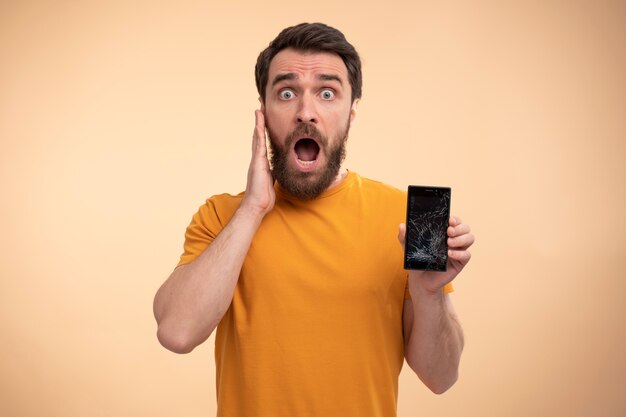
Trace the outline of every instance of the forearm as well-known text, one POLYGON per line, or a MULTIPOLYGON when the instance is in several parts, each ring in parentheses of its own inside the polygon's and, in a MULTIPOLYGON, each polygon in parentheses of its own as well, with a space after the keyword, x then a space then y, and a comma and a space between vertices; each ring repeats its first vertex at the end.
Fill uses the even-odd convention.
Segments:
POLYGON ((231 220, 199 257, 190 263, 176 268, 168 279, 157 292, 154 302, 154 314, 158 324, 158 338, 163 346, 177 353, 187 353, 207 339, 213 331, 229 307, 242 266, 254 235, 262 219, 263 215, 242 206, 236 211, 231 220))
POLYGON ((413 308, 413 316, 410 322, 411 329, 410 337, 405 346, 406 350, 405 356, 409 365, 423 382, 435 393, 442 393, 452 386, 457 380, 459 363, 464 344, 463 333, 455 313, 447 295, 440 291, 434 293, 421 289, 416 285, 410 285, 409 290, 412 298, 413 308))

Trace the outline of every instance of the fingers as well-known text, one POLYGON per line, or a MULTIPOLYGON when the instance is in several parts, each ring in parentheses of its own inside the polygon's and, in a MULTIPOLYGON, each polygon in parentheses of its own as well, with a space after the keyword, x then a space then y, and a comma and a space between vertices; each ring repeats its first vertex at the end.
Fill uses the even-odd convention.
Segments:
POLYGON ((473 244, 475 239, 474 235, 470 233, 471 230, 468 224, 463 224, 461 218, 454 216, 450 216, 449 226, 447 231, 448 237, 447 241, 449 250, 448 255, 451 259, 459 262, 464 265, 468 263, 471 257, 471 253, 467 249, 473 244))
MULTIPOLYGON (((468 232, 470 232, 469 226, 465 224, 460 224, 455 227, 449 227, 447 231, 448 235, 448 239, 447 242, 449 247, 453 249, 468 249, 474 242, 474 236, 468 232)), ((406 225, 403 223, 399 224, 398 239, 401 244, 404 245, 406 232, 406 225)))
POLYGON ((259 154, 264 155, 267 153, 265 137, 265 125, 264 116, 261 110, 255 110, 255 127, 253 135, 253 140, 252 149, 254 156, 259 154))
POLYGON ((451 217, 450 222, 451 226, 447 228, 448 240, 448 246, 455 248, 463 248, 465 249, 472 245, 474 241, 474 236, 469 232, 471 231, 469 225, 461 223, 460 219, 456 217, 451 217))
POLYGON ((268 153, 266 143, 265 124, 263 112, 259 110, 255 110, 255 127, 253 133, 251 162, 248 169, 247 182, 244 199, 241 204, 251 208, 257 213, 264 215, 272 209, 275 201, 274 183, 268 158, 268 153))
POLYGON ((404 246, 405 242, 406 226, 404 223, 400 223, 399 226, 398 239, 401 245, 404 246))
POLYGON ((259 110, 255 110, 255 129, 253 130, 252 145, 252 150, 253 158, 256 153, 256 151, 259 139, 257 132, 258 131, 259 117, 259 113, 258 115, 259 110))
POLYGON ((449 251, 448 249, 448 257, 453 260, 457 261, 464 265, 468 263, 471 258, 471 254, 469 251, 465 250, 454 250, 450 249, 449 251))
POLYGON ((266 141, 264 113, 260 110, 255 110, 255 126, 253 134, 252 149, 252 157, 249 171, 250 173, 259 172, 270 173, 270 169, 266 141))
POLYGON ((451 216, 449 220, 449 225, 453 227, 454 227, 461 224, 462 222, 462 221, 459 217, 453 216, 451 216))
POLYGON ((461 219, 454 217, 450 217, 450 225, 447 230, 448 237, 454 237, 459 236, 470 233, 470 229, 469 225, 461 223, 461 219))
POLYGON ((469 234, 464 234, 457 237, 447 239, 448 247, 452 249, 462 249, 464 250, 470 247, 474 242, 474 235, 467 233, 469 234))
POLYGON ((470 247, 474 242, 474 236, 470 232, 470 227, 465 224, 459 224, 453 227, 452 226, 448 228, 448 238, 447 242, 450 249, 459 249, 464 250, 470 247))

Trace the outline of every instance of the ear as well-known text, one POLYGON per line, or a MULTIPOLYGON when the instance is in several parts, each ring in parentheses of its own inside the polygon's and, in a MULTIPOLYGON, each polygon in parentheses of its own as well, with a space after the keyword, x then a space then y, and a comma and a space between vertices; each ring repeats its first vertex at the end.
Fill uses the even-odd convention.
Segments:
POLYGON ((259 95, 258 99, 261 106, 260 109, 265 116, 265 110, 264 101, 259 95))
POLYGON ((356 114, 357 106, 360 101, 360 99, 358 98, 354 100, 351 106, 350 113, 350 122, 353 122, 354 118, 355 120, 356 114))

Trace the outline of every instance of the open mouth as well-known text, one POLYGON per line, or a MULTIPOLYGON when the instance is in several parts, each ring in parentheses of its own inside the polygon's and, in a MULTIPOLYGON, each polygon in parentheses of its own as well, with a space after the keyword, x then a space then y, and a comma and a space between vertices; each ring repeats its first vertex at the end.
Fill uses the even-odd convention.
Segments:
POLYGON ((298 162, 303 166, 312 166, 315 162, 319 154, 320 148, 318 144, 314 139, 308 138, 303 138, 298 140, 295 144, 294 149, 298 162))

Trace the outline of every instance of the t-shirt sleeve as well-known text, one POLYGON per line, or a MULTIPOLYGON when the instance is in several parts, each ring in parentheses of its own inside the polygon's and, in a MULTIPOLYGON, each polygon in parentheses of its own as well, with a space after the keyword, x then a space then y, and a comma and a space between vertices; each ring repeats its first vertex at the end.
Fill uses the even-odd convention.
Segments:
POLYGON ((223 225, 217 210, 214 198, 210 198, 198 210, 194 215, 185 233, 184 251, 180 258, 177 266, 189 263, 198 257, 213 241, 223 228, 223 225))
MULTIPOLYGON (((454 291, 454 287, 453 287, 452 283, 449 283, 444 286, 443 291, 445 294, 450 293, 454 291)), ((408 279, 407 282, 405 289, 405 294, 404 299, 407 300, 411 300, 411 298, 408 285, 408 279)))

